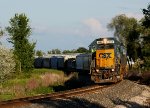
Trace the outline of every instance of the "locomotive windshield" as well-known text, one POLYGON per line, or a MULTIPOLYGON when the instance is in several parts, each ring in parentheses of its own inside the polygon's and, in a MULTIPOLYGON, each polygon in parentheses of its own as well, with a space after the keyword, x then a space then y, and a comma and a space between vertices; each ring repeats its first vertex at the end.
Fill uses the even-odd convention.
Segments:
POLYGON ((101 44, 97 46, 97 49, 113 49, 114 48, 114 44, 101 44))
POLYGON ((97 41, 97 49, 113 49, 114 47, 114 40, 110 40, 106 38, 102 39, 97 41))

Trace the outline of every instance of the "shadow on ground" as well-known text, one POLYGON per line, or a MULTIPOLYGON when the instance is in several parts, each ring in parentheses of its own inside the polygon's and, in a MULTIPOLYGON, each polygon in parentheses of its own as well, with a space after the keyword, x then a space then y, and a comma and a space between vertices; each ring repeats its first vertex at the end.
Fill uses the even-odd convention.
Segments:
POLYGON ((132 81, 136 81, 140 84, 146 85, 150 85, 150 71, 147 71, 140 73, 137 71, 132 71, 134 70, 130 71, 129 70, 127 77, 127 79, 132 81))
POLYGON ((87 86, 92 85, 95 83, 91 81, 90 76, 91 75, 77 75, 79 76, 74 76, 65 82, 63 86, 62 85, 54 86, 53 87, 54 91, 56 92, 60 91, 69 90, 73 89, 87 86))
POLYGON ((37 102, 33 102, 31 103, 37 104, 43 108, 105 108, 105 107, 97 103, 93 103, 87 100, 83 99, 73 98, 68 98, 70 99, 52 100, 53 101, 49 100, 44 100, 42 103, 41 101, 37 102))
MULTIPOLYGON (((95 83, 91 80, 91 76, 88 74, 78 74, 78 76, 74 76, 72 77, 64 83, 64 85, 53 86, 53 90, 56 92, 68 90, 79 88, 89 86, 95 85, 95 83)), ((113 83, 108 82, 110 83, 101 83, 98 85, 110 85, 113 83)))
POLYGON ((148 104, 144 104, 142 105, 138 103, 129 101, 124 101, 120 99, 115 99, 117 100, 112 100, 112 102, 116 105, 122 105, 126 107, 127 108, 150 108, 150 106, 148 104))

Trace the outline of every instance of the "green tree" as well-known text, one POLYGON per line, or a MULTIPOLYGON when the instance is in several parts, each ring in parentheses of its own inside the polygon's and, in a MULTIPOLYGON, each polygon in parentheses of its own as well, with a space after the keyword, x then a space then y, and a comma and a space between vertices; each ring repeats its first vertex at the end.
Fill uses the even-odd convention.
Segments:
POLYGON ((144 21, 141 23, 143 23, 143 27, 144 25, 147 29, 148 28, 150 27, 150 3, 147 8, 148 9, 143 9, 143 13, 145 17, 144 21))
POLYGON ((66 54, 73 53, 77 53, 77 50, 75 49, 71 49, 73 50, 65 50, 61 53, 66 54))
MULTIPOLYGON (((122 14, 124 15, 119 15, 113 18, 111 22, 111 23, 108 24, 108 29, 113 30, 114 30, 114 36, 116 36, 120 41, 121 42, 125 45, 127 49, 127 53, 129 57, 129 61, 135 61, 139 58, 141 57, 141 46, 139 41, 140 35, 141 26, 140 25, 136 19, 134 18, 128 18, 126 15, 122 14)), ((132 68, 132 65, 129 65, 129 68, 132 68)))
POLYGON ((61 53, 66 54, 71 53, 71 51, 69 50, 65 50, 61 53))
POLYGON ((90 51, 88 50, 87 49, 83 47, 79 47, 76 51, 78 53, 88 53, 90 51))
MULTIPOLYGON (((1 28, 0 26, 0 39, 2 37, 4 33, 2 29, 1 28)), ((2 44, 1 41, 0 44, 2 44)))
POLYGON ((47 54, 52 54, 52 51, 47 51, 47 54))
POLYGON ((23 71, 25 72, 30 71, 33 67, 34 57, 34 53, 35 43, 30 43, 28 37, 29 39, 29 37, 31 33, 31 29, 29 25, 29 20, 25 14, 15 14, 15 16, 14 17, 10 19, 9 24, 10 22, 10 26, 9 26, 5 29, 8 31, 10 38, 9 37, 8 42, 12 43, 14 48, 14 52, 13 52, 15 56, 17 66, 16 64, 16 67, 17 71, 20 70, 18 71, 23 71))
POLYGON ((109 26, 107 26, 109 30, 114 30, 114 36, 118 38, 119 38, 120 41, 125 45, 127 45, 128 40, 130 37, 131 35, 129 34, 133 34, 135 35, 130 38, 133 38, 129 40, 132 40, 133 41, 134 39, 138 39, 140 37, 136 34, 138 34, 140 29, 139 27, 140 27, 136 19, 134 18, 130 18, 125 15, 126 14, 120 14, 122 15, 118 15, 112 19, 112 21, 107 25, 109 26), (133 32, 135 33, 132 33, 133 32))
POLYGON ((0 28, 0 37, 4 34, 3 30, 0 28))
POLYGON ((150 68, 150 3, 147 8, 148 9, 143 9, 143 13, 145 17, 144 18, 142 21, 142 27, 143 25, 142 34, 142 39, 143 37, 142 46, 142 50, 144 62, 144 67, 146 68, 150 68))
POLYGON ((51 53, 52 51, 52 54, 61 54, 61 51, 58 49, 52 49, 51 53))
POLYGON ((43 56, 43 52, 41 50, 37 50, 36 52, 36 56, 42 57, 43 56))

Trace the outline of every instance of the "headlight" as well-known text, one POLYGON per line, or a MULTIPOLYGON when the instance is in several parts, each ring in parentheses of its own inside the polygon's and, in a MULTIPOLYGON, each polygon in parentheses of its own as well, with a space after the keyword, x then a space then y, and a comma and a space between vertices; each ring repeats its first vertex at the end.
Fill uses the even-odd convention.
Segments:
POLYGON ((114 69, 111 70, 114 71, 114 69))
POLYGON ((103 39, 103 43, 106 44, 107 43, 107 39, 103 39))
POLYGON ((96 72, 99 72, 99 69, 96 69, 96 72))

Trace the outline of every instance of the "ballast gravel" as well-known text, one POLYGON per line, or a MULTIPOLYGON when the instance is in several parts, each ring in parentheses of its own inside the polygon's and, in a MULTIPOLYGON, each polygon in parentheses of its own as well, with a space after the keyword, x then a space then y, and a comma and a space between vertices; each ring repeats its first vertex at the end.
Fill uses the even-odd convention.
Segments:
POLYGON ((79 95, 74 96, 68 99, 59 99, 46 101, 37 103, 32 103, 32 105, 20 107, 23 108, 150 108, 150 104, 146 102, 149 98, 150 100, 150 87, 144 85, 140 85, 131 81, 127 80, 124 80, 119 83, 113 86, 92 92, 93 93, 87 93, 79 95))

